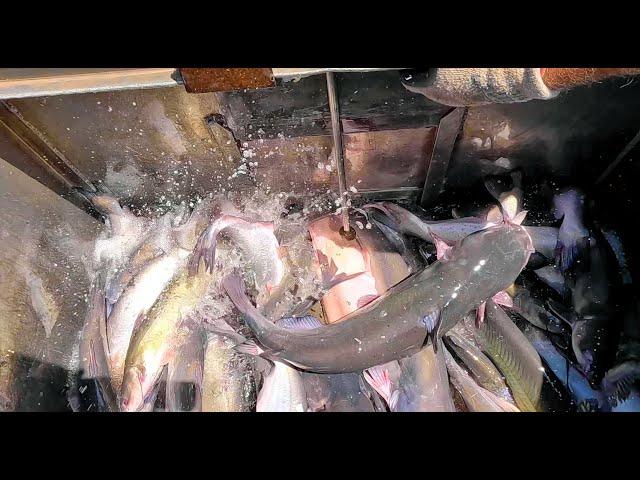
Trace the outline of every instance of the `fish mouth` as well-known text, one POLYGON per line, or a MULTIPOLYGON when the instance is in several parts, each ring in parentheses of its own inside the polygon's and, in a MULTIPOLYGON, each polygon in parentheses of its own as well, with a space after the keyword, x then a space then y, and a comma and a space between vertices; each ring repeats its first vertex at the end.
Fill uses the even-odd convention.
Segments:
POLYGON ((603 389, 607 394, 609 400, 615 407, 619 403, 623 402, 628 399, 634 386, 638 386, 640 379, 640 361, 636 360, 628 360, 609 370, 605 375, 602 382, 603 389))

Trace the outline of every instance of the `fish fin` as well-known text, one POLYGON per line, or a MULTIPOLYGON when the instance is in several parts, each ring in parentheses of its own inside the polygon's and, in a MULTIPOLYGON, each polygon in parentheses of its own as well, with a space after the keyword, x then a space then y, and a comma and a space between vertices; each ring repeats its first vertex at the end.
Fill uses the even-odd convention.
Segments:
POLYGON ((278 326, 294 330, 309 330, 321 327, 323 326, 319 319, 314 316, 310 315, 305 315, 307 316, 295 317, 295 316, 283 318, 275 322, 278 326))
POLYGON ((580 402, 576 407, 576 411, 580 413, 596 412, 600 410, 599 405, 597 400, 593 398, 589 398, 591 399, 586 399, 580 402))
POLYGON ((379 365, 370 368, 363 371, 363 376, 366 382, 377 392, 378 392, 388 405, 390 405, 391 395, 391 389, 392 387, 389 373, 387 369, 379 365))
POLYGON ((428 251, 428 244, 422 244, 418 247, 418 251, 424 261, 428 264, 431 260, 433 256, 433 254, 428 251))
POLYGON ((206 228, 200 236, 193 251, 188 267, 189 273, 192 276, 198 273, 201 260, 203 260, 205 265, 205 271, 213 272, 217 239, 218 230, 214 224, 206 228))
POLYGON ((140 326, 143 322, 146 317, 146 311, 145 313, 144 311, 139 313, 134 324, 134 326, 132 332, 134 333, 138 330, 140 326))
POLYGON ((259 356, 264 353, 264 350, 258 346, 256 342, 252 340, 248 340, 244 342, 233 347, 236 352, 240 353, 245 354, 253 356, 259 356))
POLYGON ((319 300, 312 296, 308 296, 308 297, 290 311, 289 310, 289 315, 294 317, 303 316, 307 313, 312 306, 319 300))
POLYGON ((552 299, 547 299, 546 304, 549 309, 553 315, 561 320, 571 327, 572 327, 575 321, 575 316, 573 310, 552 299))
POLYGON ((93 339, 90 339, 89 344, 89 360, 90 372, 88 372, 90 376, 87 378, 93 378, 97 377, 98 371, 95 351, 95 347, 93 339))
POLYGON ((329 267, 329 260, 327 256, 321 251, 316 249, 315 252, 318 265, 320 268, 325 267, 329 267))
POLYGON ((484 321, 485 317, 486 309, 486 302, 482 302, 479 306, 476 311, 476 328, 480 328, 480 327, 484 321))
POLYGON ((454 207, 454 208, 451 209, 451 212, 452 218, 457 219, 462 218, 462 216, 458 210, 458 209, 454 207))
POLYGON ((436 353, 438 348, 437 343, 438 332, 441 324, 440 312, 436 310, 431 312, 423 317, 422 320, 423 325, 427 328, 427 338, 430 338, 432 342, 433 348, 436 353))
POLYGON ((222 318, 210 319, 205 320, 202 324, 203 328, 213 333, 230 339, 238 344, 243 343, 247 341, 246 337, 237 332, 222 318))
POLYGON ((378 203, 374 203, 363 205, 361 208, 366 210, 368 208, 374 209, 384 214, 384 220, 381 219, 380 222, 385 224, 388 227, 394 230, 399 231, 401 223, 401 219, 391 210, 385 205, 385 202, 380 202, 378 203))
POLYGON ((555 264, 563 273, 572 267, 577 258, 585 251, 589 244, 588 236, 581 236, 584 234, 588 235, 588 232, 584 231, 580 232, 574 232, 563 230, 564 222, 559 230, 557 243, 554 252, 555 264))
POLYGON ((499 305, 501 305, 509 308, 513 308, 513 300, 511 296, 505 291, 501 291, 492 297, 493 302, 499 305))
POLYGON ((523 210, 518 213, 512 218, 508 221, 512 224, 517 225, 521 225, 525 218, 528 212, 525 210, 523 210))
POLYGON ((626 401, 631 394, 640 379, 640 361, 636 360, 628 360, 607 371, 602 381, 602 388, 607 393, 607 397, 610 403, 615 406, 622 402, 626 401))
POLYGON ((622 242, 618 234, 612 230, 608 231, 602 229, 602 233, 614 254, 616 258, 621 271, 621 274, 623 278, 623 284, 628 284, 632 283, 632 278, 629 270, 625 252, 622 242))
POLYGON ((357 309, 361 308, 370 303, 380 297, 379 296, 379 295, 368 294, 370 295, 365 295, 358 298, 357 303, 357 309))
POLYGON ((505 190, 506 187, 502 179, 498 177, 489 177, 485 178, 483 182, 485 187, 492 197, 498 200, 505 190))
POLYGON ((366 211, 367 208, 376 209, 383 213, 387 216, 391 218, 394 216, 392 212, 384 205, 384 202, 380 202, 378 203, 371 203, 363 205, 362 205, 361 209, 366 211))
POLYGON ((486 219, 488 223, 499 224, 503 222, 503 215, 499 206, 496 205, 489 210, 487 214, 486 219))
POLYGON ((392 393, 390 398, 389 405, 391 411, 395 411, 398 403, 400 392, 400 390, 395 389, 392 393))
POLYGON ((112 311, 115 304, 110 301, 108 300, 110 299, 105 298, 105 316, 107 319, 110 315, 112 311))
MULTIPOLYGON (((358 273, 350 274, 342 273, 329 277, 327 276, 323 281, 323 290, 327 291, 339 284, 352 279, 357 278, 361 276, 366 274, 368 272, 356 272, 358 273)), ((332 263, 335 268, 335 264, 332 259, 332 263)))
POLYGON ((507 186, 502 178, 492 177, 485 179, 484 183, 487 190, 499 203, 503 218, 505 222, 520 225, 525 216, 519 211, 522 207, 521 200, 517 194, 511 193, 515 190, 521 191, 521 186, 522 174, 518 171, 511 172, 511 182, 513 186, 510 192, 505 191, 507 186))
POLYGON ((516 413, 521 411, 517 406, 498 395, 492 392, 481 386, 478 386, 480 390, 484 392, 503 412, 511 412, 516 413))
POLYGON ((244 282, 240 276, 236 273, 232 273, 225 277, 222 282, 222 286, 236 307, 241 313, 246 314, 253 306, 245 292, 244 282))
POLYGON ((432 231, 431 235, 433 238, 436 248, 436 256, 438 260, 444 262, 448 261, 451 257, 451 253, 453 249, 453 247, 449 245, 443 240, 434 233, 432 231))

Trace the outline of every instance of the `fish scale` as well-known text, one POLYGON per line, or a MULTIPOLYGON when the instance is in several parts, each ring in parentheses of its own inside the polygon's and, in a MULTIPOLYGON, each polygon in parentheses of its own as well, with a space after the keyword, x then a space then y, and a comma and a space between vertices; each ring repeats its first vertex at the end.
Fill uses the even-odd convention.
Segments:
POLYGON ((483 348, 504 375, 519 408, 524 411, 536 411, 539 405, 544 370, 538 354, 528 341, 503 310, 490 301, 487 305, 487 314, 484 322, 477 331, 477 336, 483 348))

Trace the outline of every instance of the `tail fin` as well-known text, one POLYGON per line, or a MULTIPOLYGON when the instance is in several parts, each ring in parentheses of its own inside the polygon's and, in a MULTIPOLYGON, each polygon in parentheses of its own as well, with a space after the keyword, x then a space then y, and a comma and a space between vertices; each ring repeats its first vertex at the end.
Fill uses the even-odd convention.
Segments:
POLYGON ((518 171, 513 171, 511 177, 513 186, 510 191, 505 191, 506 186, 504 181, 500 178, 494 177, 487 178, 484 182, 485 186, 491 195, 499 202, 503 216, 504 222, 520 225, 526 216, 526 211, 522 211, 522 195, 521 184, 522 174, 518 171))
POLYGON ((254 308, 245 292, 245 287, 242 278, 236 273, 232 273, 225 277, 222 282, 223 287, 231 300, 241 313, 245 314, 253 308, 254 308))
POLYGON ((380 365, 369 368, 363 371, 363 376, 366 381, 385 401, 391 409, 392 386, 388 371, 387 369, 380 365))

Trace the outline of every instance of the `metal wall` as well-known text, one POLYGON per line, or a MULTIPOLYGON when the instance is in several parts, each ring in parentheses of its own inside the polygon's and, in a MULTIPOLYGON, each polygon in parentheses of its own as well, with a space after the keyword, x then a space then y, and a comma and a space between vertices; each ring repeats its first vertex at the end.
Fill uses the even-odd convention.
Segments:
POLYGON ((0 278, 0 410, 62 410, 67 408, 65 392, 73 362, 73 355, 86 310, 86 294, 90 286, 85 265, 91 259, 93 244, 101 224, 13 166, 0 159, 0 278))

